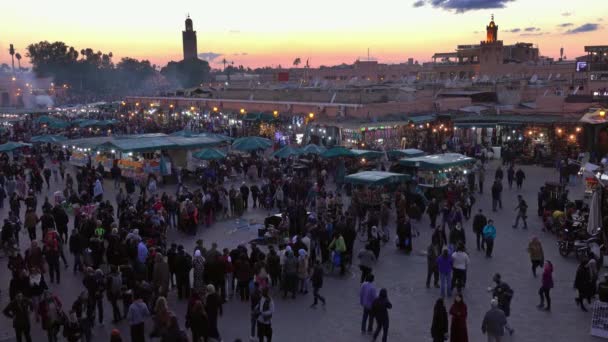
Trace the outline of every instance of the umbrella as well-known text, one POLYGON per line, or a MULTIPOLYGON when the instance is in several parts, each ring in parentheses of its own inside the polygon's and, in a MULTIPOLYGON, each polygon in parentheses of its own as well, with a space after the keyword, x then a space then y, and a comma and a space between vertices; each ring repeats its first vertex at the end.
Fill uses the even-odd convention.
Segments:
POLYGON ((323 147, 313 144, 309 144, 302 149, 302 154, 312 154, 319 155, 326 151, 327 150, 323 147))
POLYGON ((213 160, 224 159, 226 156, 226 154, 216 149, 210 148, 206 149, 204 149, 200 151, 193 154, 192 156, 197 159, 206 160, 213 160))
POLYGON ((258 150, 263 150, 268 148, 272 146, 272 141, 268 139, 259 137, 242 137, 244 138, 239 138, 234 141, 232 145, 233 149, 241 151, 250 152, 258 150))
POLYGON ((27 147, 31 146, 31 144, 26 143, 9 141, 9 142, 0 145, 0 152, 7 152, 12 151, 19 148, 28 146, 27 147))
POLYGON ((325 158, 347 157, 355 157, 358 155, 357 154, 346 148, 341 146, 336 146, 322 153, 321 156, 325 158))
POLYGON ((37 135, 39 136, 34 136, 31 138, 31 142, 34 143, 54 143, 61 142, 66 140, 68 139, 64 136, 60 135, 37 135))
POLYGON ((294 156, 302 154, 302 150, 300 149, 289 146, 286 146, 276 151, 272 154, 273 157, 284 158, 289 158, 290 156, 294 156))

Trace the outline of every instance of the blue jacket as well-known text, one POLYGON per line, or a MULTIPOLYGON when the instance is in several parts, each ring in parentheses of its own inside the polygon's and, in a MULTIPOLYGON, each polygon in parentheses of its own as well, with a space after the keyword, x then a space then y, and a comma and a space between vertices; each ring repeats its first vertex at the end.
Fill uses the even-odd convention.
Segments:
POLYGON ((483 229, 483 234, 484 238, 488 238, 495 239, 496 237, 496 229, 493 225, 487 224, 483 229))

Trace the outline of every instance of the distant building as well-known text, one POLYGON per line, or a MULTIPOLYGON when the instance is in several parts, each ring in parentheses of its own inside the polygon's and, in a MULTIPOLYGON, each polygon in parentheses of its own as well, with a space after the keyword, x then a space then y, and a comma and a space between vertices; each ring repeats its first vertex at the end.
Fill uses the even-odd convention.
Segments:
POLYGON ((197 58, 198 53, 197 52, 197 40, 196 31, 193 30, 193 23, 189 15, 185 21, 185 31, 182 32, 183 44, 183 59, 186 60, 193 59, 197 58))

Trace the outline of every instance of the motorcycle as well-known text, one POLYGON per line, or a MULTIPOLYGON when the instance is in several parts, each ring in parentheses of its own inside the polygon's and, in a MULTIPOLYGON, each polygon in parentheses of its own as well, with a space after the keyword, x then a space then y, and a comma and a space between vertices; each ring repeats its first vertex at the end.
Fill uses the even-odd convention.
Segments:
POLYGON ((595 258, 599 258, 601 254, 601 236, 600 238, 601 228, 597 228, 596 232, 589 237, 584 239, 578 238, 582 234, 581 229, 574 230, 564 229, 562 239, 558 240, 559 254, 566 258, 572 251, 576 253, 577 260, 587 260, 592 254, 595 258))

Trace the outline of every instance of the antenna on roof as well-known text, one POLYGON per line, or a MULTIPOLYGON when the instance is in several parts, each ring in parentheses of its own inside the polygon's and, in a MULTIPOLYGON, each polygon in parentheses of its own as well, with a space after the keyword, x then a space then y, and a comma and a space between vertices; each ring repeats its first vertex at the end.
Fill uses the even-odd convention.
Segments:
POLYGON ((370 60, 370 50, 368 47, 367 52, 367 56, 369 62, 370 60))

